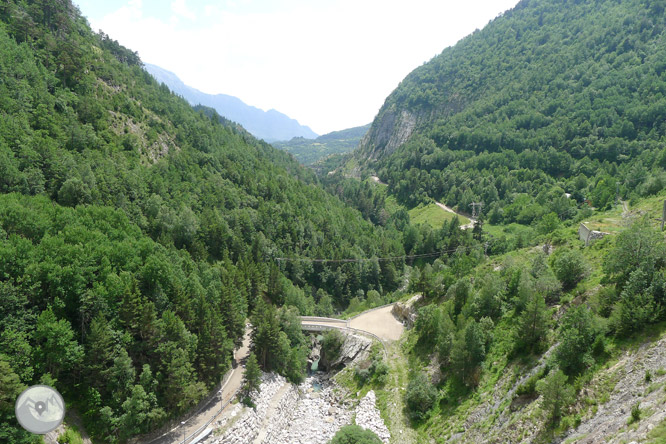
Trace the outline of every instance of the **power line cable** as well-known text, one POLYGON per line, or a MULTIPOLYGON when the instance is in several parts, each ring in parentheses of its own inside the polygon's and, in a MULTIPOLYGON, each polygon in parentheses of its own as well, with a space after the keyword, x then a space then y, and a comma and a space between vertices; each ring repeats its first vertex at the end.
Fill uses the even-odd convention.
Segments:
POLYGON ((352 263, 359 262, 382 261, 388 261, 402 259, 409 259, 440 256, 446 253, 451 253, 471 248, 469 247, 457 247, 459 248, 448 250, 442 250, 437 252, 413 255, 409 255, 374 258, 358 258, 336 259, 297 258, 280 257, 274 259, 279 262, 283 261, 325 263, 352 263))

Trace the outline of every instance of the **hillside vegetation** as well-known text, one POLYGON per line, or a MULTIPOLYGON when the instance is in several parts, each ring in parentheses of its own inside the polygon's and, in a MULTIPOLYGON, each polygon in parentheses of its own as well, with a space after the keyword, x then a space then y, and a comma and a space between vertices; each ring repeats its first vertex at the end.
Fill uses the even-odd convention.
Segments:
POLYGON ((17 426, 12 401, 29 384, 55 385, 96 442, 122 442, 155 429, 189 410, 221 381, 250 320, 253 370, 277 371, 297 383, 304 378, 309 343, 300 330, 298 315, 333 316, 421 294, 414 326, 402 343, 390 347, 390 360, 347 371, 351 394, 373 387, 395 440, 427 442, 548 442, 586 438, 616 442, 662 435, 666 370, 663 335, 666 318, 666 245, 657 220, 665 194, 666 1, 527 0, 412 73, 389 98, 359 146, 340 171, 322 178, 207 107, 192 108, 144 70, 139 56, 101 33, 96 35, 69 0, 7 0, 0 9, 0 442, 40 442, 17 426), (436 200, 468 214, 470 202, 483 202, 483 213, 474 229, 460 230, 461 220, 433 207, 436 200), (576 236, 580 220, 612 233, 587 247, 576 236), (388 185, 347 177, 349 172, 377 176, 388 185), (404 412, 413 429, 403 434, 404 412))
MULTIPOLYGON (((469 234, 484 247, 461 263, 439 258, 411 274, 409 291, 423 294, 415 324, 404 345, 406 363, 395 362, 394 369, 409 368, 409 379, 403 401, 419 442, 594 442, 624 442, 657 439, 663 434, 663 393, 664 373, 663 334, 666 254, 664 236, 655 220, 660 218, 666 177, 665 69, 666 5, 663 1, 586 1, 526 0, 411 73, 389 97, 342 173, 326 179, 332 183, 347 184, 343 175, 377 176, 387 184, 388 195, 377 195, 386 203, 391 197, 418 215, 436 200, 468 213, 472 202, 483 203, 482 225, 469 234), (580 221, 612 234, 586 248, 578 238, 577 230, 580 221)), ((361 193, 346 201, 372 216, 372 207, 361 193)), ((403 386, 389 386, 378 397, 390 399, 403 386)), ((337 187, 342 198, 351 185, 337 187)), ((390 416, 397 434, 401 423, 390 416)))
POLYGON ((561 219, 576 218, 578 206, 587 200, 596 208, 604 209, 614 202, 616 191, 625 199, 651 195, 663 188, 666 178, 662 170, 666 163, 663 138, 666 134, 665 4, 662 0, 592 1, 526 0, 409 74, 386 101, 347 169, 355 171, 375 171, 399 200, 412 206, 432 198, 467 212, 471 202, 484 202, 484 214, 494 223, 535 224, 551 212, 561 219))
POLYGON ((313 140, 310 140, 303 137, 295 137, 288 141, 280 141, 271 143, 275 147, 291 153, 302 165, 312 165, 332 155, 349 153, 357 147, 361 139, 369 129, 370 124, 364 126, 333 132, 320 136, 313 140))
POLYGON ((297 314, 330 315, 374 289, 386 297, 401 284, 403 261, 317 264, 307 261, 280 261, 276 258, 368 258, 404 255, 402 239, 406 224, 386 220, 378 227, 320 187, 315 177, 286 154, 257 139, 208 108, 195 110, 144 71, 139 56, 103 34, 95 34, 69 0, 9 1, 0 3, 0 302, 0 441, 18 443, 35 441, 15 423, 13 400, 25 386, 41 382, 57 387, 82 418, 89 433, 99 442, 118 442, 151 430, 196 405, 230 367, 232 349, 241 342, 247 319, 254 320, 254 349, 265 371, 275 370, 298 382, 305 372, 305 340, 294 324, 297 314))

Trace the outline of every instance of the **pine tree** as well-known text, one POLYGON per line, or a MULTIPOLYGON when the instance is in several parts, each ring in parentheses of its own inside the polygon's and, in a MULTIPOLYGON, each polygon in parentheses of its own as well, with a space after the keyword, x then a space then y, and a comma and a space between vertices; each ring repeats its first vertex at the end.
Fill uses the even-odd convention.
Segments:
POLYGON ((252 351, 248 357, 246 362, 241 391, 244 397, 248 397, 255 391, 259 392, 261 383, 261 373, 256 356, 252 351))
POLYGON ((574 389, 567 382, 567 377, 560 369, 552 370, 545 379, 538 381, 536 386, 537 390, 542 397, 542 408, 547 414, 550 421, 554 422, 558 420, 561 416, 563 408, 569 404, 574 400, 574 389))
POLYGON ((252 322, 253 328, 251 336, 252 336, 253 351, 257 356, 260 365, 266 371, 273 370, 276 363, 276 351, 278 344, 280 329, 275 309, 272 305, 265 302, 263 298, 259 298, 252 316, 252 322))
POLYGON ((227 335, 221 320, 221 317, 214 308, 207 304, 204 297, 201 296, 198 309, 198 320, 197 325, 199 326, 197 334, 198 338, 197 349, 197 368, 203 380, 210 384, 216 383, 222 375, 229 367, 230 358, 233 351, 233 342, 227 338, 227 335))
POLYGON ((113 359, 113 333, 104 315, 98 314, 92 321, 90 325, 90 331, 86 338, 87 345, 86 352, 87 379, 89 384, 104 393, 107 381, 108 370, 113 359))
POLYGON ((462 381, 467 385, 474 385, 477 381, 477 373, 478 367, 485 357, 485 337, 477 321, 471 320, 462 331, 459 331, 452 347, 451 354, 451 363, 455 372, 462 381))
POLYGON ((538 348, 539 343, 544 339, 548 328, 548 310, 547 310, 544 297, 540 294, 536 293, 532 293, 529 298, 525 309, 520 316, 518 320, 518 328, 516 332, 516 343, 518 348, 525 351, 533 351, 538 348))

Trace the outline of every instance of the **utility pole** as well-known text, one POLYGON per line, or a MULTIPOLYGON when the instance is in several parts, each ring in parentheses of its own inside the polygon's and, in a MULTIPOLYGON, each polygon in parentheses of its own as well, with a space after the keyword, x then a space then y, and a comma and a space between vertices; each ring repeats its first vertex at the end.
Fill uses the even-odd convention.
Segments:
POLYGON ((661 229, 663 232, 666 219, 666 200, 664 200, 663 205, 662 218, 661 225, 661 229))
POLYGON ((480 215, 482 210, 483 204, 482 202, 474 202, 469 205, 472 207, 472 218, 475 219, 480 215))

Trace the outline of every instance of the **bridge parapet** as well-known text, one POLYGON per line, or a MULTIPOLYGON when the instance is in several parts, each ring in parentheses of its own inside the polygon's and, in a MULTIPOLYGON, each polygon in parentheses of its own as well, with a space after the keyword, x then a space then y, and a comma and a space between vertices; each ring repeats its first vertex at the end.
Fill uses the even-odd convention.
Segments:
POLYGON ((347 330, 347 328, 343 325, 338 326, 338 325, 311 324, 306 323, 302 323, 301 326, 302 330, 309 331, 322 331, 334 329, 343 330, 347 330))
POLYGON ((343 319, 323 317, 309 316, 301 316, 300 318, 302 322, 308 322, 327 323, 331 323, 345 325, 349 322, 348 321, 343 319))

